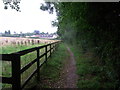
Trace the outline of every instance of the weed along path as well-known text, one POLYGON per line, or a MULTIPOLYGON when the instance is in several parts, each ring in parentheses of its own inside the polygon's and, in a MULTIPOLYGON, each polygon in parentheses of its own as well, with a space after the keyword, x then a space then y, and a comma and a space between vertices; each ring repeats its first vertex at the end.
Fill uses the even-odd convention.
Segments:
POLYGON ((76 62, 73 54, 69 47, 67 45, 67 53, 69 54, 66 60, 65 59, 65 64, 61 73, 60 80, 56 83, 55 87, 58 88, 77 88, 77 84, 78 76, 76 73, 76 62))

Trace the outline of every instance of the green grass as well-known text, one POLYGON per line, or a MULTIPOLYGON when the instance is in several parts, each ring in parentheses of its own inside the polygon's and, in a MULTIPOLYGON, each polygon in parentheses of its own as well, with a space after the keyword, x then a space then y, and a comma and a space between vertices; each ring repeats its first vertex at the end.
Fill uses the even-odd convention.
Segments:
MULTIPOLYGON (((38 45, 37 43, 36 45, 32 45, 26 46, 25 45, 21 46, 8 46, 2 47, 2 54, 7 54, 19 51, 27 49, 34 47, 43 45, 44 44, 40 44, 38 45)), ((11 73, 12 69, 11 66, 11 62, 7 61, 3 61, 0 63, 2 63, 2 67, 1 71, 2 69, 1 73, 2 72, 0 76, 9 77, 11 77, 11 73)), ((21 68, 33 60, 37 57, 36 51, 34 51, 25 55, 21 56, 21 62, 20 60, 21 64, 21 68)), ((34 64, 27 70, 22 74, 21 75, 21 83, 23 83, 27 77, 31 74, 36 67, 37 66, 36 63, 34 64)), ((9 84, 2 84, 3 89, 5 87, 11 87, 11 85, 9 84)), ((40 54, 44 53, 46 51, 44 49, 46 48, 44 48, 40 50, 41 53, 40 54)), ((42 58, 41 60, 42 62, 44 58, 42 58)))
POLYGON ((28 46, 24 45, 15 45, 3 46, 1 47, 0 52, 2 54, 9 54, 15 52, 16 52, 27 49, 39 46, 40 46, 45 44, 37 44, 33 45, 26 45, 28 46))
MULTIPOLYGON (((28 49, 34 47, 44 45, 42 44, 38 45, 34 45, 24 46, 12 46, 2 47, 2 53, 7 54, 23 50, 28 49)), ((21 56, 21 68, 25 66, 27 64, 33 60, 37 57, 36 51, 34 51, 25 55, 21 56)), ((2 74, 0 76, 3 75, 1 76, 7 77, 11 77, 11 72, 12 68, 11 67, 11 63, 7 61, 3 61, 1 62, 2 64, 2 74)), ((34 64, 27 70, 23 73, 21 75, 21 84, 23 84, 23 83, 28 76, 32 73, 35 68, 36 70, 37 63, 34 64)), ((27 86, 26 87, 28 88, 34 86, 37 82, 36 83, 37 79, 36 81, 36 74, 29 82, 27 86)), ((5 88, 11 87, 11 84, 2 84, 2 87, 5 88)), ((41 48, 43 49, 40 49, 40 54, 41 56, 44 52, 45 54, 45 48, 41 48)), ((40 63, 41 63, 45 60, 45 56, 40 59, 40 63)), ((50 46, 48 46, 47 48, 49 51, 50 47, 50 46)), ((50 54, 51 53, 48 53, 48 57, 50 54)))
POLYGON ((94 57, 92 53, 90 52, 84 53, 83 55, 82 50, 79 49, 73 46, 70 46, 72 51, 74 54, 76 61, 77 70, 76 74, 77 73, 79 77, 78 83, 77 84, 78 88, 91 88, 95 89, 104 88, 113 88, 114 86, 115 85, 111 82, 107 80, 106 81, 106 76, 103 70, 103 66, 101 64, 100 66, 99 59, 95 57, 94 57))
POLYGON ((39 87, 46 88, 53 88, 51 86, 47 84, 48 83, 56 83, 54 82, 58 80, 60 75, 61 69, 63 67, 64 63, 64 61, 66 58, 67 57, 66 48, 64 44, 60 44, 56 52, 55 50, 55 53, 53 53, 52 57, 48 60, 47 65, 44 65, 40 72, 40 76, 41 74, 40 78, 43 79, 39 81, 41 81, 39 85, 42 85, 39 87), (43 81, 47 81, 48 82, 46 84, 45 82, 43 83, 43 81))
MULTIPOLYGON (((91 52, 88 52, 84 54, 81 52, 83 51, 73 46, 70 46, 71 49, 74 54, 76 60, 77 70, 76 74, 77 73, 79 77, 79 79, 77 83, 78 88, 92 88, 96 89, 103 88, 114 88, 114 83, 108 80, 106 80, 106 76, 104 72, 103 71, 103 65, 102 67, 99 63, 99 59, 93 56, 91 52)), ((66 52, 67 49, 66 48, 64 44, 63 43, 59 45, 59 47, 55 53, 53 53, 51 58, 48 59, 47 65, 44 65, 40 71, 40 79, 41 79, 39 83, 40 87, 45 88, 53 88, 47 83, 55 83, 59 78, 61 70, 64 64, 64 62, 65 58, 69 55, 66 52), (48 82, 43 82, 43 81, 47 81, 48 82)), ((31 52, 33 53, 30 53, 21 57, 21 68, 27 64, 32 60, 36 58, 36 52, 31 52)), ((2 62, 2 68, 4 72, 1 74, 4 76, 10 77, 11 75, 11 63, 9 62, 2 62)), ((21 75, 21 82, 23 83, 25 79, 29 76, 36 67, 36 62, 35 64, 21 75)), ((10 53, 16 51, 16 49, 14 49, 14 47, 9 46, 11 47, 6 47, 4 50, 4 52, 5 54, 8 48, 8 52, 6 53, 10 53)), ((36 76, 33 78, 31 78, 35 80, 32 80, 30 81, 27 87, 32 86, 37 84, 36 81, 34 82, 32 81, 36 80, 35 78, 36 76)), ((23 50, 29 48, 34 47, 36 46, 21 46, 17 51, 23 50)), ((46 49, 43 49, 40 51, 42 55, 46 49)), ((3 87, 11 87, 10 85, 6 84, 7 85, 3 85, 3 87)), ((44 60, 44 56, 40 61, 42 62, 44 60)), ((49 50, 49 47, 48 48, 49 50)))

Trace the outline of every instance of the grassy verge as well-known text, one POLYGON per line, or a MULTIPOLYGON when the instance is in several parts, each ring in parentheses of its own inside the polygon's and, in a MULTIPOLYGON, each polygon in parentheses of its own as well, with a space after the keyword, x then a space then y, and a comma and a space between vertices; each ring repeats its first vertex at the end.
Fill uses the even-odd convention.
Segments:
POLYGON ((104 70, 103 72, 103 67, 100 63, 99 61, 100 61, 98 58, 94 57, 92 53, 91 52, 87 52, 83 54, 80 49, 76 48, 77 47, 70 46, 72 51, 74 54, 76 61, 77 65, 76 63, 77 67, 77 74, 79 75, 79 79, 77 84, 78 88, 91 88, 95 89, 104 88, 111 88, 115 87, 113 86, 114 84, 108 80, 106 80, 106 76, 104 70))
MULTIPOLYGON (((2 47, 2 52, 3 54, 7 54, 23 50, 28 49, 34 47, 44 45, 42 44, 38 44, 34 45, 29 45, 27 46, 23 45, 9 46, 2 47)), ((12 72, 11 63, 12 62, 6 61, 1 61, 0 63, 2 63, 1 68, 3 69, 0 69, 0 72, 2 72, 0 75, 1 76, 7 77, 11 77, 12 72)), ((20 60, 21 64, 21 68, 25 66, 27 64, 33 60, 37 57, 36 51, 34 51, 25 55, 21 56, 21 62, 20 60)), ((21 75, 21 83, 23 83, 26 79, 33 71, 36 67, 38 65, 36 63, 34 64, 27 70, 23 73, 21 75)), ((2 84, 2 87, 5 88, 11 87, 11 85, 9 84, 2 84)), ((39 51, 42 53, 44 53, 45 49, 44 51, 44 48, 39 51)), ((43 60, 42 58, 41 60, 43 60)))
POLYGON ((52 85, 50 84, 56 83, 54 82, 58 80, 60 75, 61 69, 63 67, 64 63, 63 63, 67 55, 66 50, 66 48, 64 44, 60 44, 57 50, 58 51, 55 51, 52 55, 52 57, 48 60, 47 65, 44 65, 40 72, 40 79, 41 77, 40 84, 37 86, 41 88, 41 87, 44 88, 52 88, 52 85))

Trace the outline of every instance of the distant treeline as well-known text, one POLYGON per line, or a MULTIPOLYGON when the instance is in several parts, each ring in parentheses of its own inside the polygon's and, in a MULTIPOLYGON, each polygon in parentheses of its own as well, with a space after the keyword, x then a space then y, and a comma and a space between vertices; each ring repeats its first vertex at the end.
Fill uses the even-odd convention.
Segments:
POLYGON ((30 36, 36 34, 34 32, 32 33, 24 33, 20 32, 20 34, 19 34, 15 32, 14 31, 14 35, 13 33, 12 35, 10 30, 6 30, 4 33, 1 33, 2 38, 3 37, 21 37, 30 36))

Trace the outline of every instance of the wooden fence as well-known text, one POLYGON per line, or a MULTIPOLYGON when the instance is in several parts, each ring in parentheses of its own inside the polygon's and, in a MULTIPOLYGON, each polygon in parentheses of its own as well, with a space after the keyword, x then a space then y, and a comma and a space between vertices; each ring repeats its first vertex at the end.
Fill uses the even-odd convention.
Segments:
POLYGON ((59 42, 56 42, 49 44, 33 48, 29 49, 28 49, 14 53, 8 54, 1 54, 2 58, 2 61, 7 61, 11 62, 12 66, 12 73, 11 77, 0 77, 1 80, 2 78, 2 82, 1 83, 13 84, 12 85, 12 89, 14 90, 18 90, 18 89, 20 90, 24 88, 25 86, 29 81, 35 74, 36 73, 37 73, 37 77, 39 80, 40 72, 40 67, 45 63, 47 63, 47 59, 50 57, 52 52, 54 51, 57 46, 58 46, 59 42), (34 51, 38 52, 37 53, 37 58, 33 60, 30 61, 32 62, 30 62, 22 68, 21 69, 20 57, 23 55, 33 52, 34 51), (37 62, 37 66, 35 67, 37 67, 31 74, 31 76, 30 74, 22 85, 21 84, 21 74, 31 67, 35 62, 37 62), (45 48, 45 52, 41 55, 40 56, 40 52, 39 50, 43 48, 45 48), (45 59, 43 63, 40 63, 40 57, 41 59, 44 55, 45 57, 45 59), (48 50, 47 51, 47 47, 50 47, 50 49, 48 50), (48 56, 47 56, 49 51, 50 55, 48 56))

